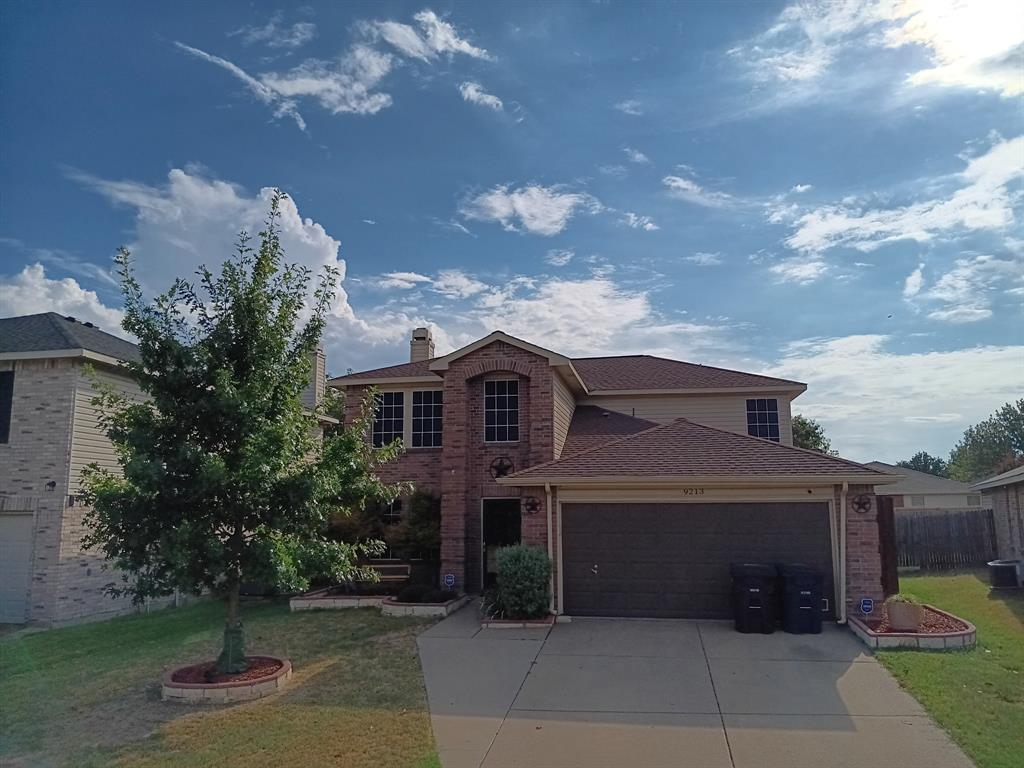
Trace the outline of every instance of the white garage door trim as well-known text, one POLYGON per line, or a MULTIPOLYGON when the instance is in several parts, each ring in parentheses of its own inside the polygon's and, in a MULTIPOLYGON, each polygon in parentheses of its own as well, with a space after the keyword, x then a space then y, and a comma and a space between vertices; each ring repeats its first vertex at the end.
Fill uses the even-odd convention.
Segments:
POLYGON ((27 620, 35 537, 35 516, 31 513, 23 514, 8 513, 0 515, 0 623, 23 623, 27 620))
POLYGON ((555 601, 555 615, 564 615, 563 518, 562 503, 692 503, 760 501, 771 502, 826 502, 828 506, 834 592, 837 619, 844 623, 846 606, 842 604, 846 590, 840 580, 845 577, 845 569, 841 565, 841 558, 845 558, 845 547, 840 546, 839 527, 832 486, 818 487, 752 489, 746 488, 699 488, 682 486, 676 489, 648 489, 644 488, 616 490, 552 487, 557 493, 556 541, 557 545, 557 595, 555 601))

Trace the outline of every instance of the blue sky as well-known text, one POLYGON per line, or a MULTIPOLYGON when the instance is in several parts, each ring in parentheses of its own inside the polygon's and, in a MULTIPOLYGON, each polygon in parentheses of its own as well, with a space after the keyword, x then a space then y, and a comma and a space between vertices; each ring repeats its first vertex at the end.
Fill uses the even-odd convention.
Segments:
POLYGON ((810 384, 795 409, 822 421, 845 456, 897 460, 921 448, 944 455, 964 428, 1024 391, 1024 232, 1022 228, 1024 7, 1009 3, 883 3, 854 0, 844 4, 595 3, 521 4, 324 3, 295 8, 272 4, 6 3, 0 31, 0 179, 0 316, 54 310, 118 331, 118 294, 108 270, 115 246, 130 244, 144 285, 153 291, 229 254, 234 232, 257 229, 272 186, 290 194, 283 237, 290 258, 315 268, 336 262, 345 274, 325 342, 333 373, 406 360, 410 328, 429 323, 442 353, 498 328, 572 355, 643 352, 797 378, 810 384))

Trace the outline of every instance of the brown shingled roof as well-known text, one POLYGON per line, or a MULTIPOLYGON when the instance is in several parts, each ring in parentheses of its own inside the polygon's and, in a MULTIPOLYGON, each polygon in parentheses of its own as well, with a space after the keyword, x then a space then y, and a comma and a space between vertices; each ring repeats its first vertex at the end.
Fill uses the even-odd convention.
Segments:
POLYGON ((788 380, 645 355, 573 358, 573 366, 590 391, 686 389, 779 386, 804 387, 802 383, 788 380))
POLYGON ((575 410, 561 454, 564 457, 605 444, 613 440, 657 426, 654 422, 644 420, 594 406, 577 406, 575 410))
POLYGON ((349 380, 372 379, 399 378, 436 375, 429 370, 430 360, 423 360, 352 373, 332 379, 330 383, 345 383, 349 380))
POLYGON ((554 461, 528 468, 502 479, 507 483, 518 484, 534 478, 557 479, 592 479, 634 477, 638 478, 740 476, 760 477, 809 476, 864 478, 865 482, 872 483, 891 476, 854 462, 757 438, 700 425, 682 418, 554 461))

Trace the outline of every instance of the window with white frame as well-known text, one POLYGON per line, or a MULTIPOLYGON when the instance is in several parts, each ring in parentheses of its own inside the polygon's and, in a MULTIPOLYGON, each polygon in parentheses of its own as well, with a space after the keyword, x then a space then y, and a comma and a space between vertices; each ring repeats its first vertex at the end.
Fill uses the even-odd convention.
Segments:
POLYGON ((372 432, 372 443, 374 447, 382 447, 404 436, 404 392, 383 392, 377 394, 372 432))
POLYGON ((514 442, 519 440, 519 380, 497 380, 484 382, 485 442, 514 442))
POLYGON ((443 391, 437 390, 428 390, 424 391, 413 391, 412 396, 412 430, 411 441, 414 448, 442 446, 443 419, 443 391))
POLYGON ((776 442, 780 442, 778 400, 773 398, 746 399, 747 422, 748 434, 752 436, 768 439, 776 442))

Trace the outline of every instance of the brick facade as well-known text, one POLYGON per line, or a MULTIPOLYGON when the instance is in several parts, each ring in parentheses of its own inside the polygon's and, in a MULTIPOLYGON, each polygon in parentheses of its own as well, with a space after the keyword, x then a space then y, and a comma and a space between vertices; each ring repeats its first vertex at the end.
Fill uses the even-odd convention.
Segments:
MULTIPOLYGON (((878 505, 873 486, 861 485, 849 485, 847 495, 846 575, 847 595, 847 613, 852 614, 862 598, 870 598, 880 603, 883 598, 879 532, 877 516, 878 505), (856 512, 852 500, 862 495, 870 497, 871 506, 867 512, 856 512)), ((841 487, 837 486, 835 492, 835 508, 838 513, 841 508, 841 487)))

